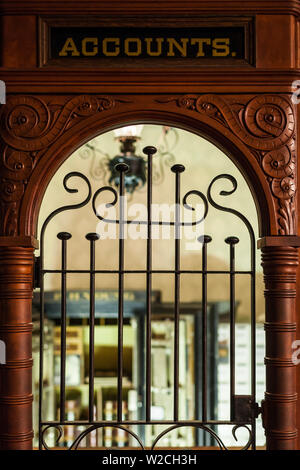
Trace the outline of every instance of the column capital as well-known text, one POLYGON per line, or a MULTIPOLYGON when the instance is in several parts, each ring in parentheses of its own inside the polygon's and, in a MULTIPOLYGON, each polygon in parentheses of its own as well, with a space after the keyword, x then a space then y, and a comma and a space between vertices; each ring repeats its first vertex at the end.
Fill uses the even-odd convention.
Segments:
POLYGON ((268 236, 261 238, 257 241, 257 248, 261 249, 267 247, 300 247, 300 236, 296 236, 293 235, 289 236, 268 236))
POLYGON ((0 236, 0 247, 22 247, 38 249, 39 247, 39 243, 37 239, 32 236, 18 236, 14 237, 10 236, 0 236))

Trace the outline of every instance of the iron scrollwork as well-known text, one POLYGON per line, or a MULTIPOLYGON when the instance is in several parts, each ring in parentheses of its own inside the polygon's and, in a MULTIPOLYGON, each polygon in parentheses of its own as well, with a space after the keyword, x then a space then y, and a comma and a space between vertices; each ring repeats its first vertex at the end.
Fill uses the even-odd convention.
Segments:
POLYGON ((90 182, 86 176, 79 172, 70 172, 64 177, 63 184, 64 189, 69 193, 77 193, 79 189, 68 187, 68 183, 71 178, 75 177, 79 178, 85 182, 88 188, 88 193, 85 199, 78 203, 70 205, 66 205, 59 208, 53 211, 46 219, 43 224, 41 231, 41 257, 43 253, 44 235, 45 231, 50 221, 57 215, 62 212, 69 210, 73 210, 81 208, 87 205, 91 198, 92 194, 92 188, 90 182))
MULTIPOLYGON (((176 424, 170 427, 159 434, 154 441, 150 450, 154 450, 160 439, 170 432, 177 429, 184 427, 193 427, 197 429, 200 429, 209 434, 216 441, 218 445, 220 450, 228 450, 228 448, 220 438, 215 431, 211 429, 206 425, 196 423, 192 424, 176 424)), ((232 433, 235 440, 237 441, 236 432, 239 428, 244 428, 248 430, 249 436, 247 443, 239 450, 248 450, 253 442, 253 436, 252 432, 247 425, 240 424, 232 427, 232 433)))
POLYGON ((46 442, 45 437, 46 432, 52 428, 54 428, 57 432, 58 430, 58 435, 55 440, 55 445, 58 446, 60 440, 63 435, 63 430, 62 425, 53 423, 52 423, 40 429, 40 439, 42 443, 42 446, 47 450, 51 450, 46 442))
MULTIPOLYGON (((99 213, 96 206, 96 200, 101 193, 105 192, 111 192, 115 198, 111 202, 106 204, 106 208, 112 207, 117 205, 118 201, 118 193, 113 187, 106 186, 97 190, 94 195, 92 203, 94 213, 99 220, 103 222, 110 223, 120 224, 120 219, 110 219, 106 218, 99 213)), ((197 190, 192 190, 187 192, 183 198, 183 207, 191 211, 196 209, 187 203, 187 199, 192 195, 197 195, 202 201, 204 205, 204 214, 199 220, 191 222, 180 222, 179 226, 194 226, 199 224, 204 221, 208 213, 208 205, 207 200, 204 194, 197 190)), ((121 223, 126 224, 147 225, 147 220, 125 220, 121 223)), ((175 226, 177 222, 167 221, 169 222, 163 221, 153 220, 151 225, 166 225, 175 226)))
MULTIPOLYGON (((92 432, 100 429, 104 429, 109 427, 121 430, 133 437, 138 444, 141 450, 145 450, 145 447, 142 441, 137 434, 124 425, 111 423, 107 424, 103 423, 96 423, 91 425, 87 425, 87 429, 81 432, 68 447, 68 450, 77 450, 82 440, 92 432)), ((225 445, 224 441, 220 438, 216 432, 206 425, 198 423, 186 423, 182 424, 175 424, 162 431, 154 440, 150 450, 154 450, 161 439, 169 433, 183 427, 190 427, 201 430, 209 434, 216 442, 220 450, 229 450, 228 446, 225 445)), ((58 435, 55 440, 55 447, 59 446, 60 440, 63 436, 63 425, 52 423, 41 429, 41 438, 43 447, 47 450, 51 450, 46 441, 45 435, 49 429, 53 428, 58 431, 58 435)), ((242 428, 247 430, 249 436, 247 442, 242 446, 240 450, 248 450, 253 442, 253 433, 246 424, 239 424, 232 427, 232 434, 235 440, 238 441, 237 435, 237 431, 242 428)))

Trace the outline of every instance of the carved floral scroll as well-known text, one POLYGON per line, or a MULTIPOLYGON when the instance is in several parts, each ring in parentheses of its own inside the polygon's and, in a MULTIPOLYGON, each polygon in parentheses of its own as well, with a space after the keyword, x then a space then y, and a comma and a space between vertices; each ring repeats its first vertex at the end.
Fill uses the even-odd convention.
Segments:
POLYGON ((1 235, 15 236, 18 231, 18 209, 28 181, 38 159, 47 148, 66 130, 79 121, 97 113, 106 111, 114 107, 116 103, 114 99, 105 96, 99 97, 82 95, 67 100, 64 104, 52 102, 47 103, 43 98, 31 96, 15 96, 9 99, 7 104, 2 107, 1 120, 1 149, 0 176, 1 229, 1 235))
MULTIPOLYGON (((253 97, 244 102, 243 97, 231 96, 228 100, 217 95, 206 94, 204 95, 185 95, 175 99, 177 106, 183 108, 194 111, 200 114, 205 114, 217 121, 238 137, 252 152, 263 170, 270 187, 275 204, 277 215, 278 235, 291 235, 296 233, 295 208, 296 178, 296 169, 295 120, 293 107, 287 98, 277 95, 261 95, 253 97)), ((175 100, 167 99, 160 101, 166 103, 175 100)))

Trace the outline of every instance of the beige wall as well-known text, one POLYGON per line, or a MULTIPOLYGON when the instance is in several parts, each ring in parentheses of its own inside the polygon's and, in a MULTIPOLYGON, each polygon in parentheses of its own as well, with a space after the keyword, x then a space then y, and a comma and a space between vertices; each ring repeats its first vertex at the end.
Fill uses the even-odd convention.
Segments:
MULTIPOLYGON (((229 173, 238 180, 238 189, 233 195, 228 197, 218 196, 219 191, 233 189, 229 180, 216 183, 214 194, 218 202, 242 212, 252 223, 257 239, 258 233, 256 209, 249 189, 240 173, 228 157, 212 144, 200 137, 185 131, 177 129, 169 132, 168 141, 171 148, 178 138, 174 150, 174 163, 183 163, 187 169, 182 175, 182 196, 191 189, 196 189, 205 193, 212 178, 218 174, 229 173)), ((68 268, 88 269, 89 244, 85 238, 85 234, 96 230, 98 221, 89 205, 81 209, 65 212, 57 216, 50 222, 46 236, 46 254, 45 267, 56 268, 60 266, 60 243, 55 236, 60 231, 70 231, 73 236, 69 243, 68 268)), ((205 221, 204 232, 213 236, 213 241, 209 246, 208 269, 227 269, 229 248, 224 242, 225 237, 232 235, 238 236, 241 240, 237 247, 236 266, 238 270, 246 270, 250 268, 249 237, 244 224, 234 215, 218 211, 210 206, 208 216, 205 221)), ((82 200, 86 194, 86 187, 77 179, 70 180, 69 187, 79 187, 79 194, 70 194, 65 191, 62 184, 63 177, 70 171, 80 171, 90 178, 94 190, 104 185, 103 172, 88 152, 81 148, 72 154, 60 168, 47 189, 40 212, 39 229, 48 214, 59 206, 82 200), (98 169, 100 180, 95 178, 98 169)), ((141 155, 144 145, 155 145, 162 149, 155 158, 155 172, 161 162, 166 173, 162 182, 153 186, 153 202, 174 203, 174 174, 170 172, 171 161, 168 155, 164 156, 165 144, 161 137, 162 126, 146 125, 142 132, 142 139, 137 146, 137 153, 141 155)), ((97 269, 118 269, 118 240, 102 240, 97 243, 97 269)), ((173 269, 174 240, 153 241, 153 269, 173 269)), ((144 269, 146 261, 145 250, 146 240, 126 240, 125 269, 144 269)), ((201 277, 197 275, 182 275, 182 302, 201 301, 201 277)), ((214 275, 209 278, 209 301, 228 300, 229 287, 228 276, 214 275)), ((249 318, 250 289, 247 275, 237 277, 237 298, 240 302, 239 315, 241 319, 249 318)), ((112 131, 92 140, 91 145, 96 145, 103 153, 113 156, 119 152, 119 146, 112 131)), ((173 276, 160 274, 153 277, 153 289, 161 290, 163 301, 173 301, 173 276)), ((201 269, 201 245, 198 252, 186 250, 184 238, 182 244, 182 269, 201 269)), ((257 315, 259 320, 263 320, 264 312, 262 277, 258 252, 257 259, 257 278, 258 284, 257 315)), ((145 289, 145 275, 126 275, 126 289, 145 289)), ((117 288, 117 277, 113 275, 97 275, 97 289, 117 288)), ((68 288, 88 288, 88 275, 74 275, 68 279, 68 288)), ((49 275, 46 280, 46 288, 50 290, 59 289, 59 275, 49 275)), ((144 188, 135 192, 129 205, 135 202, 146 203, 146 192, 144 188)), ((196 204, 200 200, 194 195, 189 201, 196 204)), ((96 202, 101 203, 105 201, 104 197, 96 202)), ((106 165, 102 159, 102 168, 106 165)))

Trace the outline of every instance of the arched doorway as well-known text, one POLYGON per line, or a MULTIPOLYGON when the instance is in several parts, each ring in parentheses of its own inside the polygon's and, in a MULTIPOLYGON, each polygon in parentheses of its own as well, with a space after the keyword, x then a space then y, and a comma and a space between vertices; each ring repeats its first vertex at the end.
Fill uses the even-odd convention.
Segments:
MULTIPOLYGON (((233 119, 237 103, 229 103, 213 95, 198 97, 194 95, 164 98, 158 96, 98 97, 92 95, 72 98, 56 97, 59 104, 49 105, 40 97, 14 97, 3 113, 3 139, 6 144, 7 168, 21 160, 21 164, 15 166, 15 175, 7 174, 8 179, 19 178, 8 192, 5 230, 15 237, 16 246, 3 249, 4 268, 10 264, 14 272, 23 271, 26 280, 13 288, 8 308, 14 310, 15 300, 22 305, 23 320, 30 319, 31 276, 33 264, 32 251, 32 238, 36 233, 36 225, 39 208, 45 188, 62 161, 80 144, 98 133, 117 126, 121 123, 141 122, 162 122, 169 125, 179 125, 184 128, 203 135, 214 141, 235 159, 236 163, 243 172, 252 190, 259 211, 260 235, 275 235, 275 241, 266 238, 263 244, 267 291, 267 343, 271 347, 268 351, 267 366, 272 376, 267 393, 268 410, 273 410, 281 416, 279 425, 275 417, 268 437, 270 446, 286 448, 292 444, 296 436, 293 423, 295 397, 291 378, 294 373, 288 351, 295 327, 293 322, 295 307, 292 294, 296 262, 296 236, 285 240, 284 235, 293 235, 295 226, 293 214, 293 188, 290 176, 285 176, 293 163, 293 128, 289 104, 285 99, 274 96, 268 105, 268 98, 243 97, 244 102, 240 106, 239 113, 244 115, 251 132, 233 119), (251 112, 255 106, 261 110, 257 115, 270 116, 277 120, 278 109, 284 118, 278 136, 269 137, 271 124, 258 131, 256 137, 252 136, 254 121, 251 112), (285 316, 274 303, 274 283, 285 284, 280 294, 285 316), (279 153, 274 152, 277 148, 287 153, 283 174, 271 163, 280 161, 279 153), (282 388, 285 381, 281 379, 286 373, 289 377, 287 394, 282 388), (13 116, 20 112, 17 133, 13 116), (281 426, 281 418, 285 430, 277 431, 274 427, 281 426), (275 106, 277 111, 271 112, 269 108, 275 106), (29 139, 21 135, 30 133, 29 139), (277 268, 279 277, 273 275, 277 268), (35 115, 30 114, 33 108, 35 115)), ((19 338, 23 340, 25 353, 20 360, 25 367, 13 369, 15 358, 4 369, 13 389, 20 378, 26 389, 22 404, 18 409, 20 416, 27 416, 23 421, 25 431, 20 439, 26 447, 31 440, 30 421, 29 416, 31 408, 30 379, 31 362, 29 356, 30 327, 25 320, 21 322, 22 331, 18 330, 19 338)), ((8 347, 12 348, 15 331, 8 328, 6 335, 8 347)), ((16 402, 9 405, 7 413, 15 411, 16 402)), ((14 318, 14 325, 18 325, 20 318, 14 318)))
MULTIPOLYGON (((166 126, 144 125, 138 150, 134 154, 141 155, 144 144, 152 142, 159 148, 152 160, 151 190, 153 206, 151 244, 146 246, 147 233, 142 233, 143 226, 128 224, 122 255, 118 249, 118 225, 106 223, 100 217, 106 201, 110 202, 118 185, 109 182, 114 174, 112 167, 113 155, 121 155, 116 159, 126 160, 132 139, 125 134, 134 132, 134 126, 117 131, 118 139, 112 131, 90 141, 65 161, 48 186, 41 209, 39 235, 43 260, 40 264, 43 312, 43 321, 53 322, 54 334, 48 334, 47 348, 56 347, 55 361, 56 371, 49 374, 49 363, 43 362, 45 389, 40 405, 43 412, 40 429, 41 447, 53 444, 54 435, 48 435, 54 422, 63 431, 60 444, 72 447, 80 429, 84 429, 82 441, 89 446, 135 446, 139 443, 115 426, 124 426, 137 435, 145 447, 150 447, 157 442, 168 447, 218 445, 218 438, 226 448, 235 443, 231 428, 249 420, 249 429, 238 446, 254 445, 255 424, 245 407, 247 401, 256 404, 255 381, 255 283, 255 262, 250 254, 256 251, 253 240, 258 237, 258 224, 254 201, 242 176, 228 157, 208 142, 191 133, 166 126), (181 198, 194 207, 200 194, 201 209, 205 209, 204 227, 195 225, 191 234, 190 218, 186 221, 186 230, 180 237, 180 256, 175 256, 173 227, 164 220, 166 230, 154 234, 156 219, 163 219, 163 212, 169 204, 173 211, 174 175, 171 170, 177 164, 186 168, 181 178, 181 198), (99 240, 95 245, 95 267, 94 292, 90 293, 90 278, 84 270, 89 264, 89 246, 84 235, 94 229, 96 222, 99 240), (73 239, 67 242, 66 275, 65 293, 61 293, 61 242, 56 238, 59 232, 69 232, 73 239), (219 190, 208 191, 213 199, 223 191, 232 198, 217 201, 231 211, 231 216, 206 201, 207 190, 214 179, 219 190), (87 187, 83 176, 87 177, 92 189, 96 219, 89 203, 73 211, 71 206, 84 200, 87 187), (122 363, 118 362, 120 295, 122 299, 122 331, 127 339, 123 344, 122 363), (66 351, 62 351, 62 318, 61 297, 66 297, 66 351), (123 371, 122 392, 122 418, 117 415, 119 366, 123 371), (84 329, 86 340, 79 341, 77 355, 67 351, 76 345, 68 335, 82 337, 84 329), (125 269, 122 293, 118 287, 120 255, 125 269), (229 240, 235 233, 235 260, 229 256, 229 240), (96 342, 92 364, 90 357, 91 325, 96 342), (81 189, 79 198, 67 192, 72 188, 72 176, 74 188, 81 189), (178 330, 176 334, 174 319, 176 315, 175 303, 178 303, 178 330), (204 234, 210 234, 203 248, 198 239, 204 234), (152 301, 149 308, 146 297, 150 282, 152 301), (147 262, 151 245, 151 270, 145 272, 147 262), (92 295, 94 320, 90 319, 89 304, 92 295), (76 374, 67 359, 78 361, 76 374), (57 213, 57 207, 70 205, 70 210, 57 213), (233 211, 246 215, 246 225, 233 211), (87 391, 91 379, 94 383, 87 402, 87 391), (89 416, 90 400, 95 408, 93 417, 89 416), (114 340, 108 343, 105 337, 114 333, 114 340), (181 277, 174 291, 174 276, 181 277), (109 430, 109 416, 113 421, 114 431, 109 430), (136 330, 136 337, 130 341, 128 335, 136 330), (178 372, 174 366, 175 354, 179 363, 178 372), (237 413, 237 407, 244 408, 244 416, 237 413), (65 369, 64 377, 59 376, 61 367, 65 369), (68 416, 77 422, 73 427, 68 416), (90 421, 90 425, 84 428, 85 421, 90 421), (248 218, 256 228, 252 230, 248 218), (49 221, 49 212, 55 216, 49 221), (174 334, 178 336, 174 346, 174 334), (139 421, 148 425, 137 425, 139 421)), ((148 166, 137 187, 132 187, 132 174, 127 181, 127 219, 132 218, 133 210, 141 210, 140 217, 147 221, 148 166)), ((260 293, 258 330, 261 338, 264 313, 262 290, 262 274, 256 273, 260 293)), ((258 367, 260 378, 257 385, 262 399, 265 384, 261 376, 264 361, 260 354, 258 367)), ((265 441, 261 428, 258 443, 263 446, 265 441)), ((38 382, 35 387, 36 403, 39 392, 38 382)), ((264 344, 259 342, 258 350, 264 350, 264 344)), ((167 213, 167 221, 175 219, 167 213)), ((37 364, 34 375, 38 381, 37 364)), ((36 350, 34 358, 41 353, 36 350)), ((188 215, 183 210, 181 217, 188 215)))

